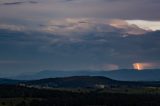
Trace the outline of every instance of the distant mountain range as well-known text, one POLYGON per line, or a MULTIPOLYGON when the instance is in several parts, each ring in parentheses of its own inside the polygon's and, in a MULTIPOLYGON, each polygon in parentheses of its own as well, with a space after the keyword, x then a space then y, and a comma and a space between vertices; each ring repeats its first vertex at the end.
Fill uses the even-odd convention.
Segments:
POLYGON ((9 77, 9 78, 21 80, 34 80, 48 78, 64 77, 75 76, 101 76, 106 77, 117 80, 126 81, 160 81, 160 69, 150 69, 138 71, 139 70, 129 69, 120 69, 122 70, 108 71, 93 71, 95 70, 91 71, 89 70, 83 71, 53 71, 49 70, 43 71, 37 73, 25 75, 21 75, 13 77, 9 77))

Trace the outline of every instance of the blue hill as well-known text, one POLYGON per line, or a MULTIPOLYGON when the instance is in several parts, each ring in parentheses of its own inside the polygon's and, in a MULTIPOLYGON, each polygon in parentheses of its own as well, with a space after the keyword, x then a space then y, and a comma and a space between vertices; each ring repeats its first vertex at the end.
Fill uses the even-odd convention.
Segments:
POLYGON ((26 80, 33 80, 47 78, 65 77, 74 76, 102 76, 117 80, 126 81, 160 81, 160 69, 150 69, 138 71, 133 69, 120 69, 122 70, 108 71, 97 71, 91 70, 93 71, 89 70, 75 71, 54 71, 50 70, 42 71, 37 73, 26 75, 21 75, 14 77, 9 77, 13 79, 26 80))

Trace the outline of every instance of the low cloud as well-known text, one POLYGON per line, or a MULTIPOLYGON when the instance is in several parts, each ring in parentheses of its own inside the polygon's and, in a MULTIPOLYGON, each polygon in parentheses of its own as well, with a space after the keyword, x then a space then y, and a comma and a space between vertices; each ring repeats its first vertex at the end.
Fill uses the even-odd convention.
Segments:
MULTIPOLYGON (((125 36, 132 35, 142 35, 149 32, 156 31, 156 29, 154 30, 149 30, 145 28, 143 28, 141 23, 143 23, 143 21, 139 21, 139 24, 135 22, 136 20, 135 21, 114 19, 113 20, 105 19, 101 19, 83 18, 68 18, 64 19, 55 19, 51 20, 46 23, 40 24, 39 26, 35 25, 31 26, 30 24, 28 25, 14 24, 0 23, 0 29, 6 29, 18 31, 22 30, 28 30, 46 32, 59 35, 72 36, 83 35, 93 33, 100 33, 115 32, 120 33, 125 36)), ((153 24, 153 27, 159 28, 159 23, 155 24, 153 24)), ((148 26, 149 28, 149 24, 144 24, 142 25, 144 26, 148 26)), ((149 22, 152 23, 152 21, 149 22)), ((152 27, 151 25, 150 27, 152 27)))
POLYGON ((48 24, 44 25, 43 26, 43 30, 48 32, 53 33, 60 35, 68 35, 70 36, 75 35, 73 36, 79 35, 83 35, 93 33, 100 33, 115 32, 120 33, 124 36, 131 35, 141 35, 147 33, 148 31, 139 27, 136 25, 131 25, 126 22, 128 21, 122 20, 110 20, 98 19, 80 18, 67 18, 69 19, 53 20, 49 21, 48 24))
POLYGON ((127 23, 132 26, 135 25, 142 29, 150 31, 155 31, 160 30, 160 21, 155 21, 141 20, 127 20, 127 23))
POLYGON ((25 26, 21 25, 7 24, 2 24, 4 23, 0 24, 0 29, 4 29, 14 31, 23 31, 27 29, 25 26))
POLYGON ((97 64, 90 66, 90 70, 104 70, 108 71, 117 70, 119 69, 119 66, 115 64, 105 63, 107 64, 99 64, 95 65, 97 64))
POLYGON ((160 63, 152 63, 154 62, 150 63, 145 62, 143 63, 134 63, 133 66, 134 69, 142 70, 147 69, 153 69, 160 68, 160 63))
POLYGON ((20 5, 28 3, 31 4, 35 4, 39 2, 36 1, 17 1, 13 2, 4 2, 0 3, 0 5, 10 6, 11 5, 20 5))
POLYGON ((143 29, 135 24, 129 24, 127 21, 123 20, 110 20, 110 25, 114 27, 119 29, 124 30, 124 34, 127 33, 125 34, 137 35, 141 35, 147 33, 145 32, 149 32, 147 30, 143 29))

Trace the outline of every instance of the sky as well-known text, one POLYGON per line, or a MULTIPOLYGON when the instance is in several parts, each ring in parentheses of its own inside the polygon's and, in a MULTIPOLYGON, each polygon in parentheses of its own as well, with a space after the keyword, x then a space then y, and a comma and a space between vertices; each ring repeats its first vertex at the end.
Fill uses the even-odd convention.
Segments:
POLYGON ((0 77, 3 76, 17 75, 22 73, 35 72, 46 70, 107 70, 128 69, 133 68, 138 70, 160 68, 160 19, 160 15, 158 12, 160 9, 160 0, 0 0, 0 77))

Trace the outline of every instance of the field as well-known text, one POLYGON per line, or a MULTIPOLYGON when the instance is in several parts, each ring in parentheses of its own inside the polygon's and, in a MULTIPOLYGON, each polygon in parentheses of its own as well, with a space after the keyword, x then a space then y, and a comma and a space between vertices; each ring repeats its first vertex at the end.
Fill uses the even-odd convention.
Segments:
POLYGON ((160 89, 158 88, 124 88, 96 89, 69 89, 60 88, 52 89, 43 89, 29 88, 18 86, 14 86, 2 85, 4 86, 0 86, 0 106, 159 106, 160 104, 159 100, 160 96, 160 89))

